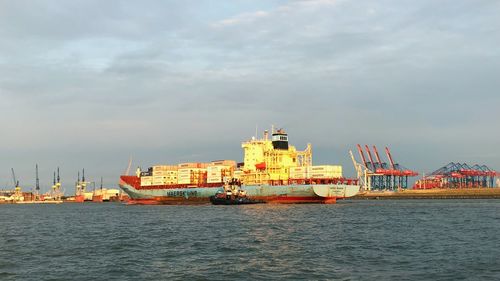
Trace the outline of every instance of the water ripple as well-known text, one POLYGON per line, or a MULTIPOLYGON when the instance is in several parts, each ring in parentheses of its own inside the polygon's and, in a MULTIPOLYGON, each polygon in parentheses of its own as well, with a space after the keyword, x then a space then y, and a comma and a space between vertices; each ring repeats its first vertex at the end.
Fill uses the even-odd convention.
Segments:
POLYGON ((490 280, 500 280, 500 251, 498 246, 500 229, 500 200, 430 200, 412 201, 398 200, 394 201, 342 201, 335 205, 169 206, 126 206, 118 204, 70 204, 38 206, 0 205, 0 280, 233 280, 237 279, 266 280, 278 279, 295 280, 490 280))

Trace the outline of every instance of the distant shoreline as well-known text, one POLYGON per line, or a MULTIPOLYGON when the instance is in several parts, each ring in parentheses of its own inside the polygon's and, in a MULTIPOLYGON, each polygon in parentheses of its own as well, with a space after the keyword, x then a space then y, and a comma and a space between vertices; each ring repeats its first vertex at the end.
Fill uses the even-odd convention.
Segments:
POLYGON ((500 199, 500 188, 466 188, 462 189, 439 189, 417 190, 386 191, 367 191, 350 198, 346 198, 346 200, 372 200, 395 199, 500 199))

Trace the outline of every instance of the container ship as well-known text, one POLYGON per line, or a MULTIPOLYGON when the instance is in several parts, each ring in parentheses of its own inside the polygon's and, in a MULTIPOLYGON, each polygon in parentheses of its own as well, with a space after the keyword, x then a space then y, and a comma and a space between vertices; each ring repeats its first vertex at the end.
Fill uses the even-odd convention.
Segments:
POLYGON ((269 139, 269 131, 265 130, 262 138, 253 137, 249 140, 242 143, 244 154, 244 160, 241 164, 231 160, 220 160, 207 163, 183 163, 176 165, 161 165, 153 166, 144 171, 138 168, 135 175, 121 175, 119 184, 120 188, 129 195, 131 204, 202 204, 209 203, 209 197, 227 188, 227 182, 235 183, 251 198, 269 203, 335 203, 337 199, 351 197, 357 194, 360 188, 357 179, 347 179, 342 176, 342 166, 336 165, 330 165, 312 166, 312 147, 309 143, 304 151, 298 151, 294 146, 289 145, 287 133, 282 129, 276 130, 272 129, 269 139))

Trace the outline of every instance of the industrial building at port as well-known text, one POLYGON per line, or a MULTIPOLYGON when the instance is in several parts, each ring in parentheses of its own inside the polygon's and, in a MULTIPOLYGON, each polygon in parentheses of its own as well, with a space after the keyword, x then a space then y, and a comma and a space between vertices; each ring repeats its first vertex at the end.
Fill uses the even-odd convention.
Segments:
POLYGON ((104 188, 102 178, 101 181, 100 187, 96 188, 94 181, 85 181, 85 173, 83 169, 82 179, 78 171, 78 180, 75 183, 75 196, 64 196, 62 189, 62 185, 59 173, 59 166, 57 169, 57 177, 55 170, 54 172, 53 183, 49 191, 41 194, 40 187, 40 182, 38 174, 38 163, 35 167, 36 174, 35 187, 32 191, 23 191, 13 169, 12 169, 12 180, 14 184, 14 188, 10 190, 0 190, 0 204, 4 203, 25 204, 57 204, 65 202, 98 202, 121 201, 125 201, 129 198, 118 189, 114 188, 104 188), (87 186, 93 186, 93 190, 87 190, 87 186))
MULTIPOLYGON (((368 145, 365 145, 365 151, 359 143, 356 147, 362 162, 358 162, 351 151, 349 152, 358 176, 366 190, 389 190, 393 191, 403 189, 409 189, 409 178, 418 176, 418 173, 398 163, 395 163, 388 147, 385 148, 387 158, 389 163, 383 161, 380 156, 376 146, 372 146, 373 152, 368 145)), ((418 179, 411 188, 417 190, 435 189, 490 188, 499 187, 498 181, 494 181, 499 175, 499 173, 485 165, 469 165, 465 163, 456 163, 452 162, 418 179)))

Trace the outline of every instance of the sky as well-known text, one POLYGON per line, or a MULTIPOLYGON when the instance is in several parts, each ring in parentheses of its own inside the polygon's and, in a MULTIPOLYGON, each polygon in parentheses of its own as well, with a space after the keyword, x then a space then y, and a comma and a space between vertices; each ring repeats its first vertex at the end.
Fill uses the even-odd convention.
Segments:
POLYGON ((242 160, 241 142, 272 126, 286 128, 291 144, 301 150, 312 142, 314 164, 341 164, 347 176, 354 176, 354 171, 348 152, 360 144, 377 145, 380 151, 389 145, 396 162, 420 172, 429 173, 450 162, 481 163, 500 170, 500 92, 500 2, 455 0, 385 1, 316 0, 290 1, 274 0, 186 1, 0 0, 0 114, 2 131, 0 136, 0 189, 12 188, 11 167, 15 170, 23 190, 30 190, 35 184, 35 163, 39 164, 42 192, 50 188, 53 172, 59 165, 65 194, 72 194, 78 171, 85 167, 88 180, 98 182, 102 176, 106 186, 115 188, 131 157, 133 167, 222 159, 242 160))

